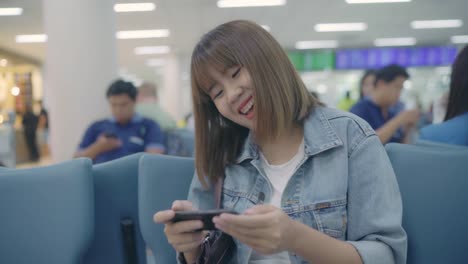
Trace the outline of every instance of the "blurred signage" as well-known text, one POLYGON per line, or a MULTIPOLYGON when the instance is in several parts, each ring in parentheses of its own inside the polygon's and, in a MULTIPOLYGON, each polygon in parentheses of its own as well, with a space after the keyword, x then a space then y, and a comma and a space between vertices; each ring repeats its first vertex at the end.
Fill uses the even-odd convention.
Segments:
POLYGON ((330 50, 326 50, 322 51, 303 51, 305 52, 300 51, 288 52, 288 56, 292 63, 298 71, 318 71, 328 69, 334 69, 335 59, 335 52, 330 50))
POLYGON ((437 46, 435 47, 425 47, 403 48, 382 48, 360 49, 345 49, 336 51, 336 69, 356 69, 379 68, 391 64, 398 64, 405 67, 425 67, 451 65, 453 62, 457 54, 457 48, 453 46, 437 46))

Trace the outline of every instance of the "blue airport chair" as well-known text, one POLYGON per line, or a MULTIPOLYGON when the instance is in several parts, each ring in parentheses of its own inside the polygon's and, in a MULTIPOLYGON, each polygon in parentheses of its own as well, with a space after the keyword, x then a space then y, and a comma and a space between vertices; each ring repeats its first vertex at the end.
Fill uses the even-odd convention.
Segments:
POLYGON ((135 154, 111 161, 99 164, 93 166, 93 170, 95 195, 95 225, 94 238, 90 248, 86 254, 84 264, 142 264, 146 263, 146 247, 141 235, 138 220, 138 204, 137 199, 138 166, 139 160, 142 154, 135 154))
POLYGON ((449 148, 462 150, 465 149, 465 150, 468 149, 468 147, 460 145, 450 144, 443 143, 434 141, 424 140, 418 140, 413 144, 417 145, 429 147, 430 147, 449 148))
POLYGON ((187 129, 173 129, 175 130, 170 130, 166 132, 166 138, 167 152, 166 154, 174 156, 187 157, 194 157, 194 132, 187 129))
POLYGON ((406 145, 392 143, 385 146, 396 174, 403 201, 403 225, 408 235, 408 264, 468 263, 468 228, 467 224, 468 214, 467 206, 468 202, 468 150, 451 149, 447 148, 441 151, 440 147, 432 148, 426 146, 406 145))
POLYGON ((49 166, 27 169, 10 169, 0 171, 0 263, 10 264, 20 264, 81 263, 82 258, 92 239, 94 219, 94 197, 92 171, 92 162, 88 159, 78 159, 49 166))
POLYGON ((139 195, 139 214, 140 224, 144 240, 153 252, 156 263, 163 263, 165 264, 176 263, 176 253, 170 244, 168 243, 163 230, 165 226, 153 223, 153 216, 157 211, 166 210, 170 208, 174 200, 186 200, 192 178, 194 174, 194 162, 192 158, 186 158, 169 156, 145 154, 140 160, 138 193, 139 195))

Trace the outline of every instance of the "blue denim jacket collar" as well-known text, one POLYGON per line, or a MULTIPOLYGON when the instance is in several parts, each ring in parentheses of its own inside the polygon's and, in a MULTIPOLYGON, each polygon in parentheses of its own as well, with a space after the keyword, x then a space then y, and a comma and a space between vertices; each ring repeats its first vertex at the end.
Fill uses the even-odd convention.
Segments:
MULTIPOLYGON (((336 132, 329 122, 329 121, 325 116, 321 107, 315 107, 306 119, 304 123, 304 133, 305 153, 307 157, 313 156, 330 149, 343 145, 342 140, 338 137, 336 132)), ((238 164, 248 159, 258 159, 259 155, 259 146, 254 142, 252 133, 249 133, 242 150, 236 162, 238 164)))

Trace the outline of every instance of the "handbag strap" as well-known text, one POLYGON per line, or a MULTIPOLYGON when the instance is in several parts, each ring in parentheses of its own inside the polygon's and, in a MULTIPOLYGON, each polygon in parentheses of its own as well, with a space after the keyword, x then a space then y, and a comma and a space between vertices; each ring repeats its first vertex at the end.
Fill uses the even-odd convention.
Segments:
POLYGON ((222 203, 222 190, 224 179, 225 178, 221 177, 216 181, 215 190, 216 208, 219 209, 221 209, 222 203))

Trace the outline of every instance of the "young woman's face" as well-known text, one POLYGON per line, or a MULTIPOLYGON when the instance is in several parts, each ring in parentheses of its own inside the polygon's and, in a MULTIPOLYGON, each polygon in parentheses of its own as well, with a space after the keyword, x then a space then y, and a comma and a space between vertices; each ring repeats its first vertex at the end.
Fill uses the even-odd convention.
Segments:
POLYGON ((226 118, 236 123, 249 129, 254 129, 255 119, 254 109, 255 107, 255 101, 253 97, 253 86, 251 80, 250 75, 244 67, 239 66, 235 66, 226 70, 226 72, 220 72, 213 69, 210 69, 209 73, 214 81, 208 88, 208 93, 219 112, 226 118))

